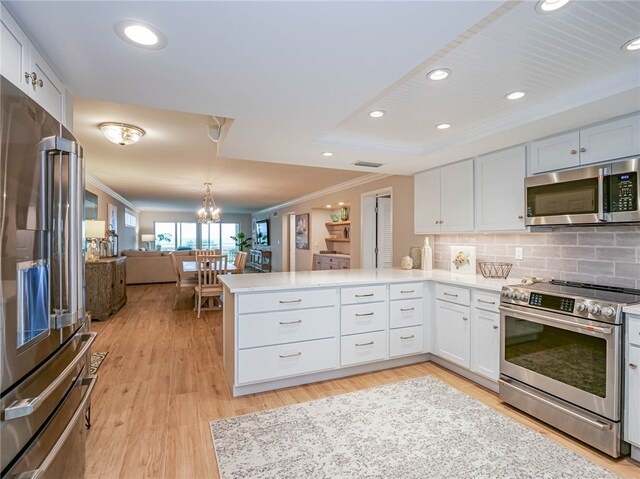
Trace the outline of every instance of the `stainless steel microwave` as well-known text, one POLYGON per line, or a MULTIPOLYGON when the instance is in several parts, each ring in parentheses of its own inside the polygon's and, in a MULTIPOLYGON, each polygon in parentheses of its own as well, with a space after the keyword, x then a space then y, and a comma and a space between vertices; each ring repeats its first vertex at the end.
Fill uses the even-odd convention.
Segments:
POLYGON ((525 178, 526 225, 534 226, 623 223, 640 223, 640 190, 639 186, 640 168, 640 156, 629 160, 529 177, 525 178))

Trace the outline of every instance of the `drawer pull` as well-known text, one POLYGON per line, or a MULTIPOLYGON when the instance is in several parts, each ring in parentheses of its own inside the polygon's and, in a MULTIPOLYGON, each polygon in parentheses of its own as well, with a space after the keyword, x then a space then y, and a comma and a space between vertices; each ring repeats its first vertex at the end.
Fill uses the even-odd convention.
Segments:
POLYGON ((400 339, 404 340, 408 340, 416 338, 415 337, 415 335, 412 335, 408 336, 401 336, 400 339))
POLYGON ((299 320, 291 321, 279 321, 280 326, 281 325, 285 325, 298 324, 302 323, 302 321, 300 318, 299 320))
POLYGON ((637 368, 637 364, 631 363, 630 362, 629 366, 631 369, 635 369, 637 368))
POLYGON ((416 291, 414 290, 401 290, 400 293, 404 294, 413 293, 416 291))
POLYGON ((374 312, 370 312, 366 313, 356 313, 355 315, 356 317, 360 317, 373 316, 374 314, 374 312))
POLYGON ((369 297, 373 297, 374 295, 373 293, 370 293, 366 294, 356 294, 355 296, 356 298, 369 297))
POLYGON ((445 296, 456 297, 457 299, 458 295, 457 294, 453 294, 445 292, 443 293, 445 296))
POLYGON ((280 300, 279 303, 283 304, 300 303, 302 302, 302 299, 297 299, 295 300, 280 300))
POLYGON ((464 316, 461 318, 465 321, 469 320, 468 319, 468 317, 464 316))
POLYGON ((493 325, 493 329, 495 330, 499 329, 499 326, 495 325, 493 325))
POLYGON ((477 299, 478 302, 491 305, 495 305, 496 304, 495 301, 488 301, 480 299, 477 299))
POLYGON ((360 343, 356 343, 355 345, 356 347, 360 347, 364 346, 373 345, 374 343, 374 341, 368 341, 370 342, 360 343))
POLYGON ((301 356, 302 354, 302 352, 297 352, 297 353, 286 355, 279 355, 279 357, 283 359, 287 358, 291 358, 301 356))
POLYGON ((412 308, 401 308, 400 311, 403 312, 414 311, 415 309, 415 307, 410 307, 412 308))

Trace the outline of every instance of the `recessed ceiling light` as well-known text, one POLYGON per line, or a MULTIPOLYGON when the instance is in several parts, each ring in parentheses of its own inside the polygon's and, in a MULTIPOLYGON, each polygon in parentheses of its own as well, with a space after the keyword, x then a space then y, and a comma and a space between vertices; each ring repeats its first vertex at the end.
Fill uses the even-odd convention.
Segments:
POLYGON ((119 37, 125 41, 131 44, 141 48, 154 50, 164 48, 168 43, 166 38, 156 27, 141 21, 128 19, 117 22, 114 26, 114 30, 119 37))
POLYGON ((549 13, 557 10, 565 6, 570 0, 540 0, 536 5, 536 11, 539 13, 549 13))
POLYGON ((378 118, 383 117, 386 113, 385 111, 381 110, 374 110, 370 112, 369 111, 369 116, 373 118, 378 118))
POLYGON ((340 206, 344 205, 344 202, 339 202, 338 205, 340 206))
POLYGON ((447 129, 451 127, 451 124, 447 123, 443 123, 436 125, 436 128, 442 130, 447 129))
POLYGON ((631 51, 640 50, 640 36, 635 38, 628 41, 624 44, 622 45, 621 49, 631 51))
POLYGON ((331 206, 332 205, 328 204, 324 206, 326 206, 326 208, 331 208, 331 206))
POLYGON ((522 90, 518 91, 514 91, 507 93, 504 97, 508 100, 517 100, 522 98, 526 95, 526 91, 522 90))
POLYGON ((324 152, 323 151, 322 156, 329 157, 335 156, 333 152, 324 152))
POLYGON ((436 69, 431 71, 427 74, 427 78, 431 80, 437 81, 446 79, 451 74, 450 70, 446 69, 436 69))

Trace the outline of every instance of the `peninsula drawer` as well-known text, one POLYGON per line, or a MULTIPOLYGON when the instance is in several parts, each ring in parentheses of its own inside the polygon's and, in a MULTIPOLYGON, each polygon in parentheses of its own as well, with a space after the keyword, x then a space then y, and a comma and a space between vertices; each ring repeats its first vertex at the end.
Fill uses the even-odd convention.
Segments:
POLYGON ((630 344, 636 345, 640 345, 640 317, 631 317, 627 316, 629 317, 628 322, 628 339, 630 344))
POLYGON ((494 312, 499 313, 500 297, 499 293, 482 292, 474 290, 472 294, 472 302, 474 307, 494 312))
POLYGON ((391 330, 389 334, 389 357, 395 357, 422 353, 424 349, 424 345, 423 326, 416 326, 414 327, 410 327, 391 330))
POLYGON ((356 364, 381 360, 387 359, 387 334, 385 330, 376 332, 347 336, 341 338, 341 348, 342 366, 346 366, 356 364))
POLYGON ((332 369, 338 366, 339 350, 339 340, 334 338, 283 345, 241 350, 238 353, 238 383, 243 384, 270 380, 309 373, 317 371, 332 369))
POLYGON ((254 313, 272 311, 278 311, 294 309, 325 307, 336 305, 337 299, 337 290, 333 288, 331 289, 311 289, 258 293, 240 294, 238 313, 254 313))
POLYGON ((388 303, 385 301, 381 302, 341 306, 341 334, 345 335, 376 331, 386 329, 387 325, 387 313, 388 303))
POLYGON ((411 299, 407 300, 390 301, 390 328, 399 328, 411 326, 418 326, 424 324, 423 304, 423 299, 411 299))
POLYGON ((436 298, 442 300, 468 306, 470 305, 470 290, 468 289, 437 283, 436 286, 436 298))
POLYGON ((351 304, 367 302, 383 301, 387 299, 387 285, 373 285, 369 286, 353 287, 341 288, 341 304, 351 304))
POLYGON ((418 282, 414 283, 392 284, 390 286, 390 299, 393 300, 413 298, 423 298, 423 283, 418 282))
POLYGON ((326 338, 337 337, 339 328, 339 307, 334 307, 271 312, 238 315, 238 347, 241 349, 326 338))

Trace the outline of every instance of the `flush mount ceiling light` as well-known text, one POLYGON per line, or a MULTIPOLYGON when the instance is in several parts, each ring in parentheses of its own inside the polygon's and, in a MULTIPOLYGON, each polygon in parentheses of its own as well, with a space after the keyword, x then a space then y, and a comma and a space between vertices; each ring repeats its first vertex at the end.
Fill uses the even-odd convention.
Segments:
POLYGON ((332 152, 324 152, 323 151, 322 156, 326 157, 330 157, 334 156, 334 153, 332 152))
POLYGON ((629 51, 633 51, 640 50, 640 37, 636 37, 636 38, 630 40, 621 46, 621 49, 629 51))
POLYGON ((442 130, 447 129, 451 127, 451 124, 447 123, 443 123, 436 125, 436 128, 442 130))
POLYGON ((107 122, 99 125, 100 130, 109 141, 124 146, 130 145, 136 143, 145 134, 144 130, 136 126, 123 123, 107 122))
POLYGON ((505 99, 510 100, 517 100, 522 98, 526 95, 526 91, 524 90, 517 90, 519 91, 514 91, 507 93, 504 97, 505 99))
POLYGON ((197 211, 198 217, 198 223, 215 223, 220 222, 220 209, 216 205, 213 199, 211 191, 211 183, 207 182, 208 183, 204 183, 206 189, 204 198, 202 203, 202 207, 197 211))
POLYGON ((536 5, 536 11, 539 13, 548 13, 556 11, 561 8, 565 6, 570 0, 540 0, 536 5))
POLYGON ((369 111, 369 116, 373 118, 379 118, 383 117, 386 113, 385 111, 381 110, 374 110, 370 112, 369 111))
POLYGON ((437 81, 446 79, 451 74, 450 70, 446 69, 436 69, 431 71, 427 74, 427 78, 431 79, 429 80, 437 81))
POLYGON ((155 50, 164 48, 168 43, 166 38, 159 29, 147 23, 136 20, 127 19, 119 22, 114 25, 114 30, 121 39, 131 44, 141 48, 155 50))

